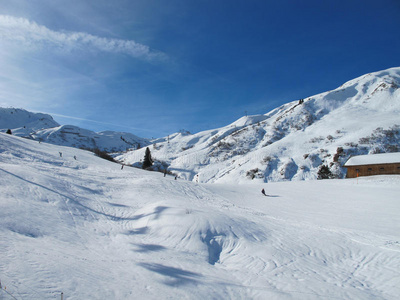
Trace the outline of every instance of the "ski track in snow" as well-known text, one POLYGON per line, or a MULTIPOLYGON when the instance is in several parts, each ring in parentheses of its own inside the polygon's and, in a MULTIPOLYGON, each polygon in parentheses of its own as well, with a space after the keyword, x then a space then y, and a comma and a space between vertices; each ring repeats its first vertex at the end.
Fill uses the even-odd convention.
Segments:
MULTIPOLYGON (((336 180, 243 185, 217 184, 198 184, 128 167, 121 171, 119 165, 99 159, 91 153, 71 148, 51 145, 0 134, 0 281, 16 299, 56 299, 63 291, 66 299, 339 299, 396 299, 400 292, 400 202, 399 176, 360 178, 358 184, 353 180, 336 180), (264 186, 269 197, 264 197, 260 192, 264 186)), ((0 297, 8 297, 2 289, 0 297)))

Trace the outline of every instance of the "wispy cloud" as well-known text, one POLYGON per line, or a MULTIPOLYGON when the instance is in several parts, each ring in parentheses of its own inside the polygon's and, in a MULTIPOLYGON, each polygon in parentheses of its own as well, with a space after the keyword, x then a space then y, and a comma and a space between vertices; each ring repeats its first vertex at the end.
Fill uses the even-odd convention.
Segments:
POLYGON ((114 127, 118 127, 136 130, 140 130, 145 132, 154 133, 158 133, 158 131, 142 128, 135 127, 118 124, 106 122, 98 121, 90 119, 77 117, 69 116, 61 114, 44 112, 40 112, 42 113, 46 113, 52 116, 58 117, 66 119, 76 120, 86 122, 94 123, 104 125, 110 125, 114 127))
POLYGON ((128 40, 100 37, 88 33, 82 32, 55 31, 24 18, 19 18, 6 15, 0 15, 0 39, 4 41, 9 41, 22 44, 25 46, 33 48, 42 47, 69 50, 83 49, 90 50, 94 50, 111 53, 121 53, 136 58, 155 60, 166 59, 165 53, 150 49, 150 47, 136 42, 132 40, 128 40))

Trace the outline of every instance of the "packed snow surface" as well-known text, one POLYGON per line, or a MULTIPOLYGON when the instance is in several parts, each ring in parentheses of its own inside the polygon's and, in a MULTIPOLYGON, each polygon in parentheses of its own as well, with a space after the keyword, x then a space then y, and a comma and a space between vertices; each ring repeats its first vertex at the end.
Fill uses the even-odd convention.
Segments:
POLYGON ((82 150, 38 142, 0 133, 0 278, 2 286, 0 297, 11 299, 10 293, 17 299, 59 299, 62 291, 65 299, 398 299, 400 291, 400 176, 384 176, 342 180, 302 181, 247 185, 221 184, 200 184, 178 180, 160 173, 148 172, 108 162, 82 150), (261 188, 265 188, 267 196, 261 194, 261 188))
POLYGON ((369 155, 362 155, 351 157, 345 164, 345 166, 368 165, 377 164, 379 164, 400 163, 400 152, 396 152, 394 153, 385 153, 369 155))

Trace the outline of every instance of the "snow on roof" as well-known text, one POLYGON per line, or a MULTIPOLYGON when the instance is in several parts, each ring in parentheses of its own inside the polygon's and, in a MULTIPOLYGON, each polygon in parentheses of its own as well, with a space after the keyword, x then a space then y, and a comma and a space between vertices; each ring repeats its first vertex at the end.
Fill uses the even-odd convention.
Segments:
POLYGON ((396 163, 400 163, 400 152, 395 152, 397 153, 384 153, 378 154, 364 155, 354 156, 349 159, 345 164, 344 166, 346 167, 350 166, 365 165, 381 164, 396 163))

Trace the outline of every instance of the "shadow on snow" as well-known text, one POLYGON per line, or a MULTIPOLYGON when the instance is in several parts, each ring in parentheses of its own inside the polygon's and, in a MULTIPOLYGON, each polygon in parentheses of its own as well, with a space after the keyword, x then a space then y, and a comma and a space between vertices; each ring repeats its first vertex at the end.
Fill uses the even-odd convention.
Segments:
POLYGON ((168 279, 163 282, 167 285, 174 286, 180 286, 192 283, 196 283, 203 275, 196 273, 169 266, 165 266, 161 264, 153 263, 141 263, 138 265, 148 270, 159 274, 167 277, 168 279))

